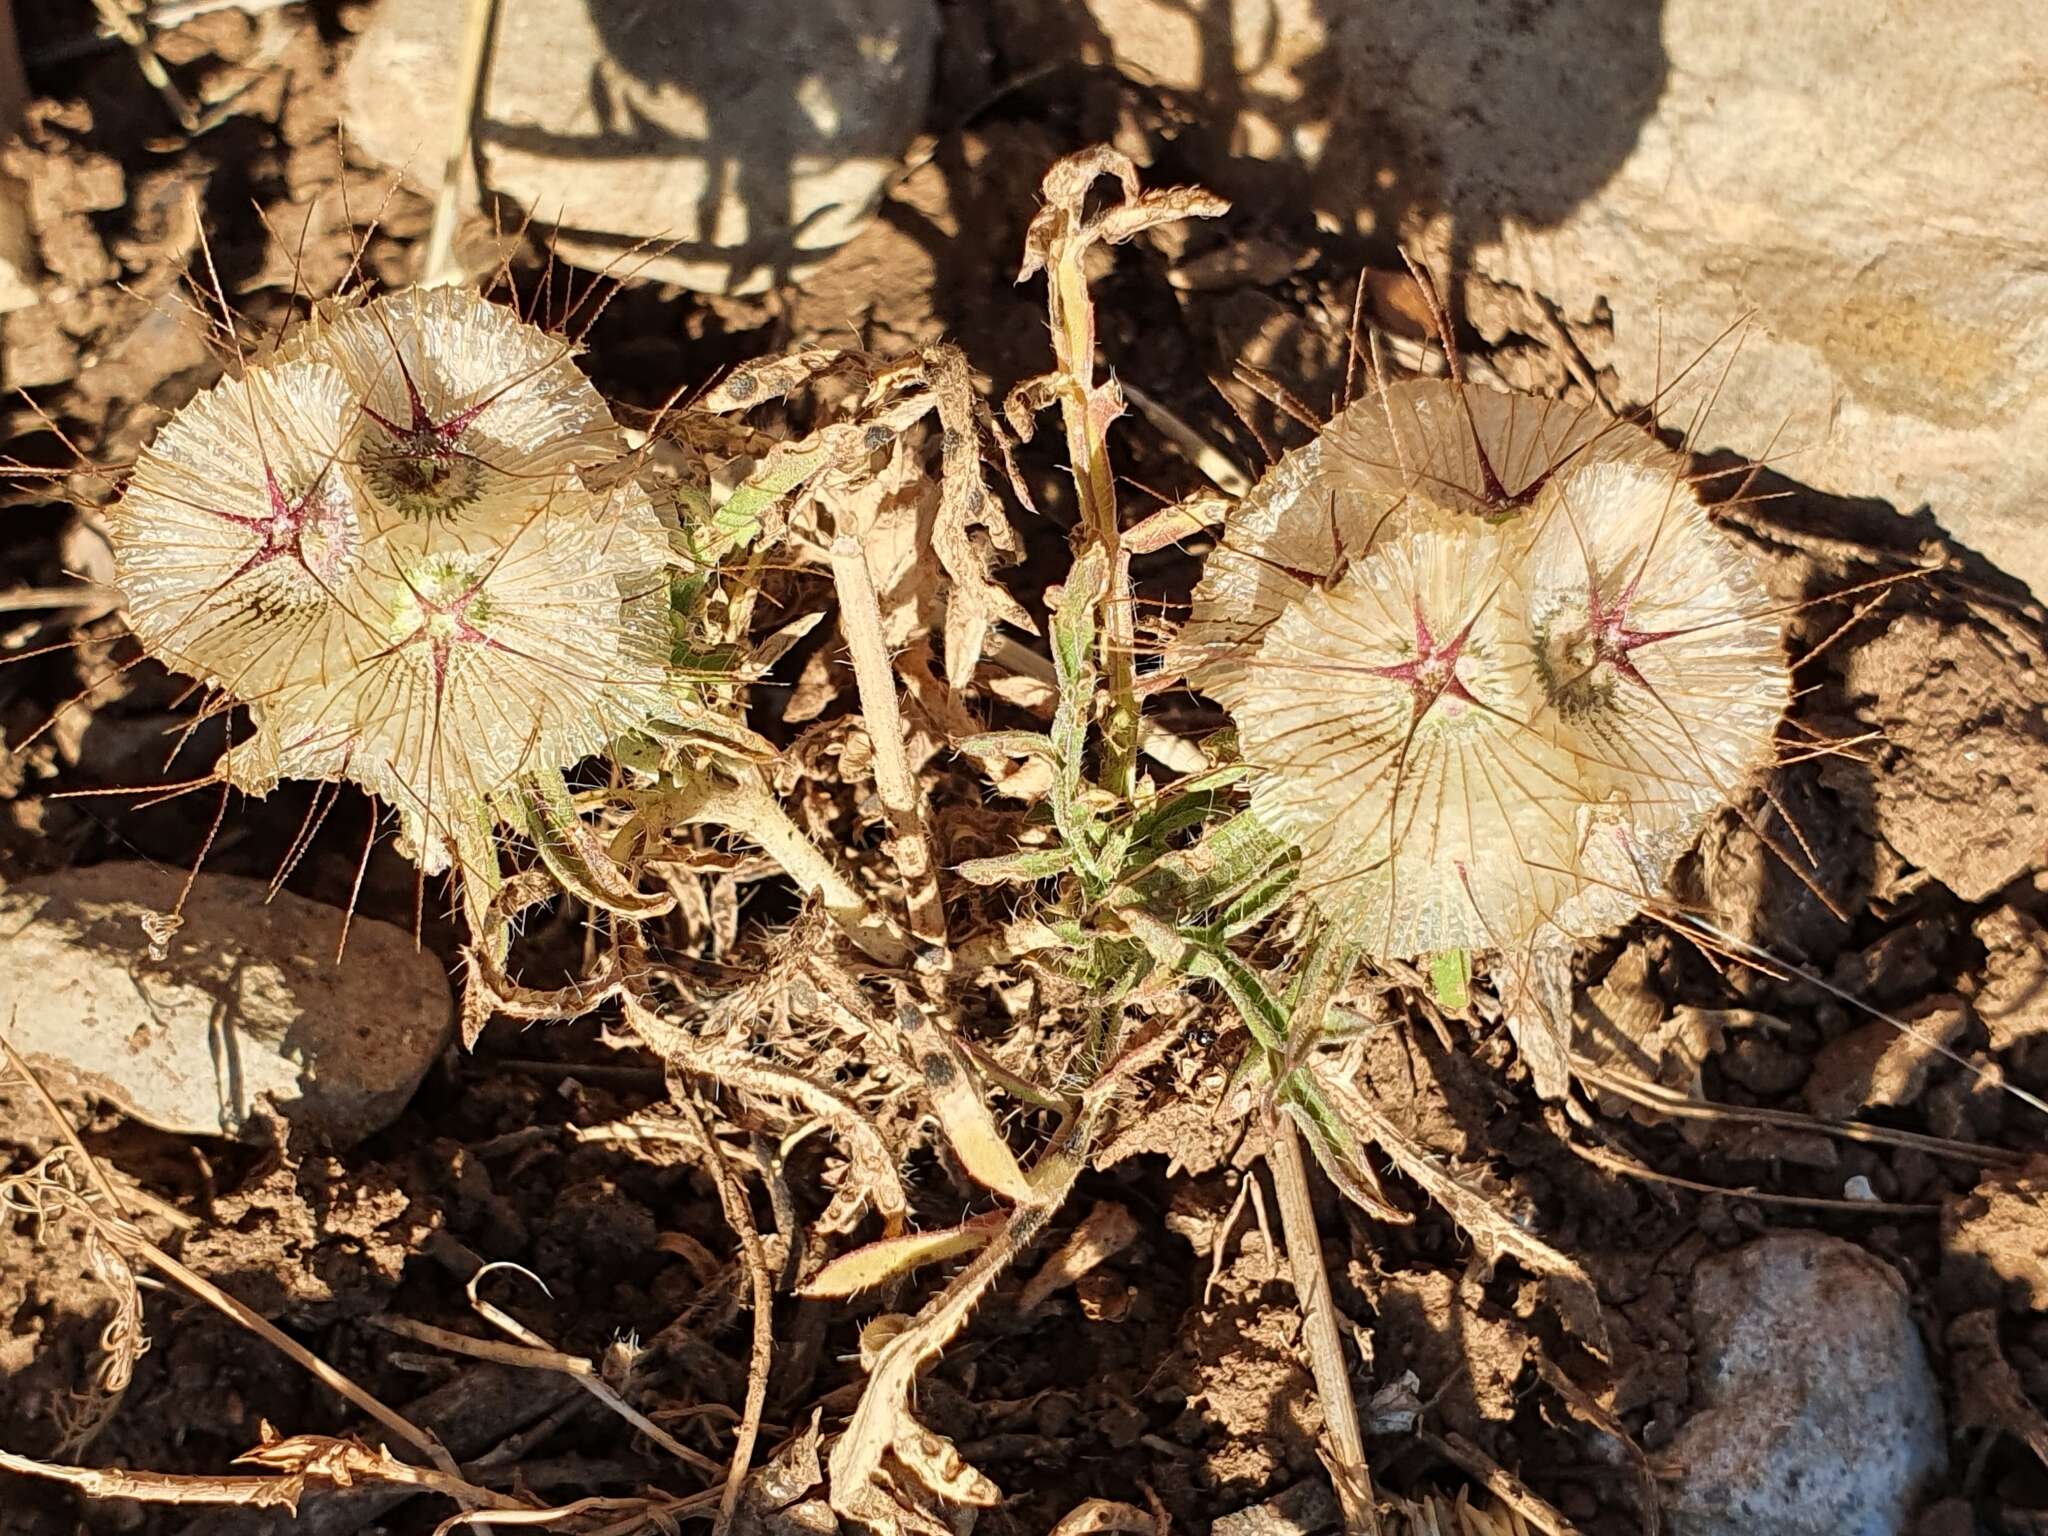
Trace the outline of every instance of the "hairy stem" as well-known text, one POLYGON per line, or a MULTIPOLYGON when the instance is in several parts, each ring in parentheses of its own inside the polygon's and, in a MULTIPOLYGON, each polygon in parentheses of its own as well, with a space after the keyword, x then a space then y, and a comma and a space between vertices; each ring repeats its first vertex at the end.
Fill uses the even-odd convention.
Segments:
POLYGON ((770 855, 805 893, 818 895, 824 907, 860 949, 881 964, 898 966, 910 964, 911 948, 893 924, 873 911, 843 872, 803 832, 772 793, 757 783, 724 781, 701 775, 680 786, 664 808, 665 818, 675 825, 706 824, 721 826, 749 838, 770 855))
POLYGON ((1088 537, 1104 551, 1110 575, 1099 628, 1101 668, 1108 685, 1109 707, 1102 726, 1104 742, 1103 786, 1120 798, 1128 798, 1134 787, 1140 713, 1135 689, 1135 636, 1128 558, 1122 546, 1106 429, 1120 407, 1115 391, 1095 386, 1095 320, 1084 267, 1087 241, 1062 242, 1048 271, 1048 306, 1056 362, 1062 385, 1059 395, 1071 471, 1088 537))
POLYGON ((914 1422, 908 1408, 917 1377, 965 1326, 985 1293, 1057 1213, 1083 1170, 1098 1115, 1085 1110, 1029 1175, 1032 1197, 1016 1206, 995 1238, 961 1270, 914 1321, 879 1351, 860 1399, 829 1460, 835 1509, 860 1516, 869 1509, 875 1480, 899 1436, 914 1422))

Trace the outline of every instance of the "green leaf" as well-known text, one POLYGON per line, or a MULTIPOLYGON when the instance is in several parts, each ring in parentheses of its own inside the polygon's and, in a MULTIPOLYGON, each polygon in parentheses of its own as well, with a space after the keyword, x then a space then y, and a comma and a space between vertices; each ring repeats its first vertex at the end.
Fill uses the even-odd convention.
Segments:
POLYGON ((1248 889, 1279 860, 1293 854, 1290 845, 1270 831, 1248 811, 1210 829, 1194 847, 1162 855, 1152 867, 1106 898, 1115 906, 1144 905, 1155 911, 1170 911, 1187 920, 1248 889))
POLYGON ((971 883, 982 886, 1034 881, 1062 874, 1072 867, 1073 857, 1071 850, 1063 846, 1049 849, 1022 850, 1008 855, 966 861, 956 866, 956 873, 971 883))
POLYGON ((1287 1034, 1287 1016, 1267 990, 1260 975, 1218 943, 1181 933, 1143 909, 1128 909, 1119 914, 1143 942, 1158 963, 1180 973, 1214 981, 1238 1011, 1255 1040, 1268 1050, 1278 1051, 1284 1048, 1287 1034))
POLYGON ((673 718, 658 718, 644 723, 639 730, 665 746, 710 751, 752 763, 773 762, 779 755, 777 748, 737 718, 680 693, 672 692, 669 703, 673 718))
POLYGON ((1299 875, 1299 861, 1292 858, 1284 858, 1246 890, 1227 904, 1212 925, 1222 937, 1234 936, 1254 926, 1276 911, 1293 891, 1299 875))
POLYGON ((1050 639, 1058 695, 1050 734, 1054 745, 1056 776, 1069 804, 1078 796, 1085 760, 1087 729, 1093 705, 1096 679, 1094 660, 1096 606, 1106 581, 1105 557, 1099 547, 1091 547, 1075 560, 1063 588, 1061 599, 1051 618, 1050 639))
POLYGON ((1288 1075, 1278 1095, 1284 1111, 1300 1126, 1311 1152, 1335 1187, 1361 1209, 1381 1220, 1405 1222, 1413 1218, 1388 1204, 1378 1187, 1378 1182, 1361 1161, 1356 1137, 1326 1099, 1310 1073, 1300 1069, 1288 1075))
POLYGON ((605 851, 596 835, 583 823, 559 771, 552 770, 525 776, 497 798, 506 820, 521 829, 532 842, 545 867, 564 890, 596 908, 634 919, 656 916, 673 909, 675 898, 669 891, 656 894, 640 891, 627 873, 605 851))
POLYGON ((1429 970, 1431 990, 1439 1006, 1447 1012, 1460 1014, 1470 1005, 1471 953, 1465 949, 1455 949, 1437 953, 1431 957, 1429 970))
POLYGON ((1206 771, 1174 785, 1172 795, 1139 817, 1133 829, 1133 842, 1140 846, 1163 841, 1181 830, 1203 823, 1223 805, 1224 799, 1217 791, 1242 778, 1250 771, 1244 764, 1233 764, 1206 771))

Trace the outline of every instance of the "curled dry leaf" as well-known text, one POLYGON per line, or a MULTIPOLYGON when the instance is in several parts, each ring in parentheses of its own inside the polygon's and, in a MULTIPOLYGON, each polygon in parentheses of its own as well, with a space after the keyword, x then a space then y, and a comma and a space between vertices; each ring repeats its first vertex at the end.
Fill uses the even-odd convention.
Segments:
POLYGON ((1000 429, 974 390, 966 359, 957 348, 938 344, 924 354, 924 370, 941 426, 941 498, 931 543, 953 585, 946 612, 944 661, 948 686, 956 694, 965 688, 981 655, 988 629, 996 622, 1007 622, 1035 634, 1037 625, 1015 599, 992 578, 996 564, 1022 558, 1022 544, 985 485, 982 472, 984 441, 999 440, 1000 429))
POLYGON ((1098 1201, 1059 1249, 1052 1254, 1018 1294, 1015 1305, 1018 1315, 1028 1314, 1056 1292, 1075 1283, 1135 1241, 1140 1233, 1137 1221, 1126 1207, 1114 1201, 1098 1201))
POLYGON ((1060 159, 1048 171, 1041 184, 1042 206, 1027 229, 1024 256, 1017 281, 1022 282, 1062 259, 1076 259, 1091 243, 1124 243, 1144 230, 1184 219, 1218 217, 1230 210, 1228 201, 1200 187, 1187 186, 1141 191, 1137 167, 1128 156, 1108 145, 1100 144, 1060 159), (1114 177, 1121 189, 1123 199, 1090 216, 1084 209, 1087 194, 1096 181, 1114 177))
POLYGON ((1002 1228, 1003 1214, 995 1211, 951 1227, 878 1240, 855 1249, 830 1261, 798 1289, 798 1294, 809 1297, 846 1298, 896 1279, 925 1265, 969 1253, 985 1244, 1002 1228))

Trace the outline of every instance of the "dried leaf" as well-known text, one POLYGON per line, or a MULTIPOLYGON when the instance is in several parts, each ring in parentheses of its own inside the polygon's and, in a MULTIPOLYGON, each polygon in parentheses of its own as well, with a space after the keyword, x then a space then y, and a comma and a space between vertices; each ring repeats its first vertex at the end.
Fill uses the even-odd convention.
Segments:
POLYGON ((1091 1498, 1077 1506, 1057 1522, 1047 1536, 1093 1536, 1097 1533, 1116 1532, 1130 1533, 1134 1536, 1154 1536, 1160 1524, 1151 1514, 1130 1504, 1101 1498, 1091 1498))
POLYGON ((1572 951, 1561 945, 1538 945, 1503 954, 1496 975, 1505 1021, 1540 1098, 1561 1100, 1569 1090, 1572 975, 1572 951))
POLYGON ((2048 1466, 2048 1419, 2027 1399, 2020 1374, 2005 1357, 1999 1338, 1999 1313, 1990 1307, 1963 1314, 1950 1325, 1947 1338, 1959 1387, 1957 1415, 1967 1425, 2003 1431, 2027 1446, 2044 1466, 2048 1466))
POLYGON ((303 1476, 265 1477, 224 1477, 166 1474, 118 1469, 98 1469, 43 1463, 0 1449, 0 1471, 69 1484, 92 1498, 137 1500, 143 1502, 177 1504, 232 1505, 260 1508, 282 1507, 294 1514, 307 1486, 303 1476))
POLYGON ((926 1088, 929 1104, 961 1166, 979 1183, 1020 1204, 1033 1198, 1033 1188, 1011 1152, 980 1089, 979 1079, 966 1055, 948 1035, 906 1000, 899 1005, 897 1022, 926 1088))
POLYGON ((1040 186, 1043 205, 1028 227, 1019 283, 1063 258, 1073 259, 1093 243, 1122 243, 1146 229, 1183 219, 1217 217, 1229 211, 1229 201, 1198 187, 1180 187, 1141 192, 1137 168, 1127 156, 1107 144, 1099 144, 1061 159, 1048 170, 1040 186), (1124 196, 1090 219, 1083 210, 1088 192, 1097 179, 1115 178, 1124 196))
POLYGON ((1001 621, 1037 633, 1032 617, 991 577, 996 554, 1013 561, 1022 555, 1022 544, 984 484, 981 471, 983 429, 994 435, 994 424, 975 396, 966 359, 957 348, 940 343, 924 352, 924 371, 941 426, 941 501, 932 532, 932 546, 954 587, 947 615, 945 662, 948 685, 956 694, 965 688, 978 661, 988 625, 1001 621), (976 528, 986 537, 987 548, 974 539, 976 528))
POLYGON ((1071 1285, 1135 1241, 1139 1233, 1139 1226, 1126 1207, 1114 1201, 1098 1201, 1068 1238, 1019 1292, 1015 1304, 1018 1315, 1028 1314, 1056 1292, 1071 1285))
POLYGON ((1579 1304, 1564 1319, 1596 1348, 1605 1349, 1605 1326, 1600 1311, 1597 1291, 1580 1265, 1531 1233, 1399 1129, 1361 1093, 1336 1075, 1316 1070, 1315 1080, 1343 1123, 1355 1134, 1372 1140, 1404 1174, 1418 1184, 1449 1213, 1489 1266, 1504 1256, 1512 1256, 1535 1274, 1554 1277, 1563 1282, 1579 1304))
POLYGON ((754 360, 732 370, 695 405, 700 410, 721 414, 752 409, 781 398, 835 370, 859 366, 861 359, 859 353, 843 348, 806 348, 775 358, 754 360))
POLYGON ((796 1292, 802 1296, 842 1299, 894 1280, 922 1266, 969 1253, 987 1243, 1002 1227, 1004 1215, 996 1211, 953 1227, 882 1239, 855 1249, 827 1263, 796 1292))

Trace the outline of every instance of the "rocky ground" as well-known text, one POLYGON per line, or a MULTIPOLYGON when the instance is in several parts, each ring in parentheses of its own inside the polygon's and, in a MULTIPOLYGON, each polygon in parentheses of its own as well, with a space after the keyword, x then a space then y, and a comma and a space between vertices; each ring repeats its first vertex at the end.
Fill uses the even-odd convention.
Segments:
MULTIPOLYGON (((642 7, 589 0, 554 29, 508 20, 479 155, 487 185, 568 227, 563 254, 602 262, 658 234, 661 258, 590 329, 590 370, 611 399, 648 408, 744 359, 853 334, 882 355, 948 338, 1000 393, 1046 366, 1042 297, 1013 280, 1041 174, 1062 153, 1108 140, 1161 184, 1199 180, 1235 200, 1230 217, 1146 234, 1098 282, 1103 354, 1118 373, 1252 470, 1304 430, 1227 378, 1248 361, 1321 412, 1341 391, 1355 285, 1389 336, 1414 336, 1396 242, 1453 271, 1473 355, 1510 386, 1641 405, 1730 326, 1751 322, 1706 419, 1670 418, 1712 465, 1771 460, 1728 519, 1789 605, 1798 699, 1789 759, 1683 868, 1682 908, 1798 967, 1743 966, 1648 918, 1581 959, 1581 1052, 1710 1114, 1591 1084, 1571 1116, 1536 1099, 1502 1029, 1444 1021, 1392 992, 1360 1084, 1424 1153, 1584 1268, 1584 1286, 1495 1255, 1413 1189, 1399 1226, 1326 1199, 1321 1222, 1379 1487, 1410 1499, 1519 1475, 1505 1502, 1574 1530, 1877 1532, 2048 1530, 2048 1113, 2020 1095, 2048 1095, 2048 621, 2026 583, 2048 584, 2031 498, 2044 468, 2048 114, 1995 6, 1954 23, 1676 1, 1352 8, 1316 0, 1019 0, 754 6, 749 29, 662 46, 642 7)), ((524 1265, 551 1293, 515 1309, 556 1348, 595 1359, 637 1337, 640 1380, 673 1433, 713 1457, 747 1379, 745 1288, 713 1190, 688 1159, 605 1131, 664 1094, 653 1059, 607 1048, 596 1025, 489 1028, 474 1054, 445 1048, 454 927, 388 845, 364 852, 369 803, 292 787, 221 819, 190 922, 149 962, 139 912, 161 909, 215 825, 216 795, 52 797, 198 777, 222 744, 219 718, 193 729, 183 683, 131 658, 111 594, 109 557, 90 510, 112 486, 88 470, 12 488, 0 583, 0 724, 0 984, 22 1049, 80 1065, 61 1102, 152 1240, 484 1467, 554 1500, 702 1482, 556 1377, 456 1357, 393 1330, 391 1319, 471 1330, 462 1282, 478 1257, 524 1265), (83 1017, 128 1047, 84 1061, 67 1032, 83 1017), (266 1100, 286 1115, 289 1155, 264 1147, 266 1100), (221 1039, 256 1042, 222 1071, 221 1039)), ((0 152, 33 240, 0 335, 10 453, 32 464, 117 466, 222 367, 216 291, 258 335, 362 267, 405 282, 428 222, 449 43, 416 6, 186 7, 155 45, 198 125, 184 130, 123 48, 94 41, 77 6, 21 0, 30 92, 20 137, 0 152)), ((1316 1398, 1258 1167, 1263 1144, 1215 1115, 1229 1042, 1199 1033, 1084 1181, 1047 1247, 1098 1221, 1127 1239, 1079 1285, 1027 1309, 1006 1289, 920 1388, 920 1411, 1011 1496, 978 1530, 1043 1531, 1092 1496, 1238 1534, 1328 1526, 1316 1398)), ((151 1342, 83 1464, 219 1473, 260 1434, 368 1429, 350 1407, 219 1313, 149 1289, 140 1321, 151 1342)), ((81 1224, 0 1222, 0 1450, 55 1460, 113 1311, 81 1224)), ((856 1317, 790 1299, 766 1446, 847 1411, 859 1379, 856 1317)), ((0 1472, 0 1532, 258 1532, 279 1516, 96 1501, 0 1472)), ((846 715, 844 664, 816 640, 783 663, 754 723, 781 743, 846 715)), ((1031 609, 1064 569, 1073 493, 1046 443, 1023 464, 1037 506, 1011 586, 1031 609)), ((740 862, 707 886, 710 974, 789 907, 740 862)), ((428 1532, 447 1508, 379 1493, 308 1499, 298 1530, 428 1532)), ((1182 448, 1136 419, 1116 439, 1133 504, 1200 484, 1182 448)), ((0 1087, 0 1176, 29 1169, 55 1142, 30 1095, 0 1087)), ((1185 601, 1196 563, 1174 550, 1139 563, 1148 613, 1185 601)), ((933 1158, 913 1168, 916 1200, 961 1215, 951 1175, 933 1158)), ((573 959, 582 935, 567 915, 535 938, 573 959)), ((472 225, 458 249, 487 267, 503 244, 472 225)), ((1161 706, 1190 729, 1214 718, 1185 696, 1161 706)), ((544 264, 514 257, 532 298, 544 264)))

